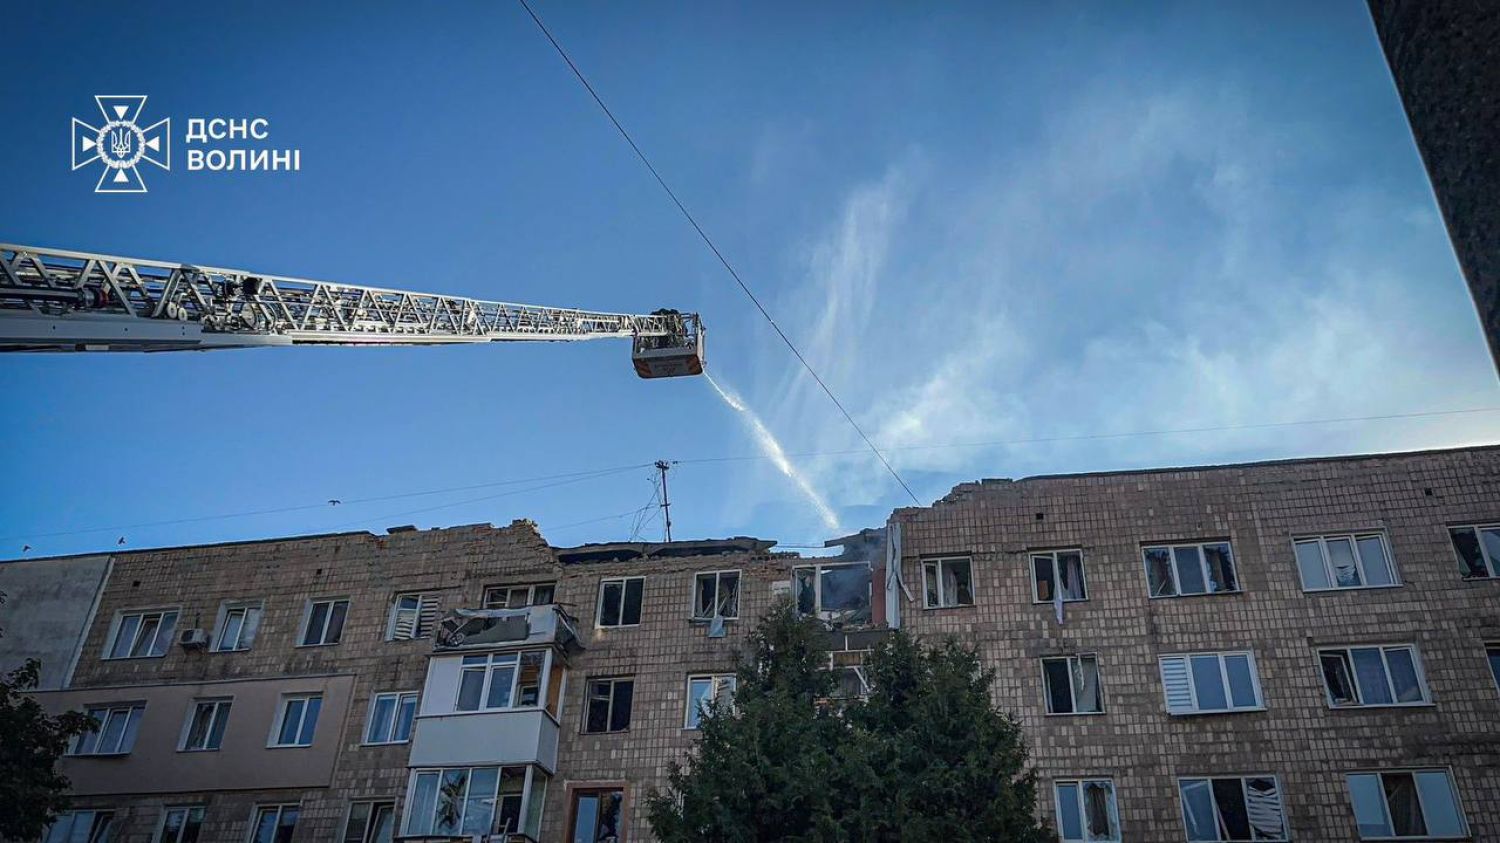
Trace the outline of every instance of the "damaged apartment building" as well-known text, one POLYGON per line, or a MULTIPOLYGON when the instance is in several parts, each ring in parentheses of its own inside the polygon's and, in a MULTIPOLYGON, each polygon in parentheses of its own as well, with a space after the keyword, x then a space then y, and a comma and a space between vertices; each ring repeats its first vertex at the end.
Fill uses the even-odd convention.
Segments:
POLYGON ((63 762, 76 798, 47 841, 144 843, 435 840, 648 841, 643 798, 694 743, 702 703, 734 693, 735 654, 749 627, 781 594, 829 626, 829 663, 846 695, 868 692, 860 656, 893 627, 927 638, 956 634, 996 670, 995 702, 1021 722, 1038 779, 1038 811, 1065 841, 1500 840, 1500 447, 963 483, 933 506, 897 509, 884 527, 833 540, 838 557, 800 557, 756 539, 550 547, 532 524, 352 533, 0 564, 6 663, 35 652, 52 659, 40 697, 51 710, 88 709, 102 722, 63 762))

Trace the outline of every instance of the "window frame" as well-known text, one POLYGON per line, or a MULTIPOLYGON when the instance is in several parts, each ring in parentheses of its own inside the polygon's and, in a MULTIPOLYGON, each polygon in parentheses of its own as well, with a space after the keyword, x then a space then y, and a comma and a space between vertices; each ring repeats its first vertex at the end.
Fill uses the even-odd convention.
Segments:
POLYGON ((540 605, 550 605, 556 602, 556 596, 557 580, 519 583, 511 585, 500 584, 485 586, 481 598, 481 608, 486 609, 524 608, 540 605), (525 589, 527 593, 525 606, 517 607, 508 606, 510 593, 520 589, 525 589), (537 603, 536 598, 536 590, 543 587, 552 587, 552 600, 545 603, 537 603), (492 605, 491 593, 503 590, 506 595, 506 605, 492 605))
MULTIPOLYGON (((1183 775, 1176 777, 1176 792, 1185 840, 1191 841, 1187 802, 1183 797, 1182 784, 1188 781, 1208 781, 1216 818, 1221 813, 1212 790, 1212 783, 1217 780, 1239 780, 1242 794, 1245 794, 1248 779, 1269 779, 1275 782, 1281 817, 1282 833, 1280 837, 1263 843, 1290 843, 1292 836, 1286 802, 1286 791, 1285 786, 1279 775, 1270 773, 1252 774, 1225 773, 1226 774, 1183 775)), ((1214 841, 1203 841, 1203 843, 1234 843, 1231 839, 1220 836, 1214 841)), ((1248 805, 1249 796, 1244 796, 1248 805)), ((1253 827, 1251 838, 1254 839, 1253 827)))
POLYGON ((918 560, 922 571, 923 610, 967 608, 977 605, 977 593, 972 555, 953 554, 929 557, 924 557, 918 560), (969 602, 944 603, 945 591, 942 569, 945 563, 967 562, 969 573, 969 602), (939 603, 933 605, 927 601, 932 592, 928 587, 928 577, 929 565, 936 569, 936 591, 939 603))
POLYGON ((1259 672, 1258 663, 1253 650, 1247 649, 1213 651, 1209 650, 1158 654, 1158 678, 1163 684, 1163 698, 1167 714, 1174 717, 1192 717, 1206 715, 1222 715, 1266 711, 1265 699, 1259 672), (1217 656, 1220 676, 1229 707, 1221 709, 1201 709, 1196 679, 1192 670, 1192 658, 1204 656, 1217 656), (1194 708, 1189 711, 1172 711, 1163 670, 1163 659, 1182 658, 1187 660, 1187 672, 1194 708), (1227 659, 1232 656, 1247 656, 1256 706, 1234 706, 1232 689, 1227 666, 1227 659))
POLYGON ((53 830, 58 822, 65 817, 69 817, 71 830, 71 821, 75 820, 79 815, 90 815, 89 826, 88 843, 110 839, 113 835, 112 827, 117 817, 118 812, 113 808, 90 808, 74 809, 70 808, 59 813, 47 827, 40 840, 44 843, 52 840, 53 830), (107 819, 102 828, 95 828, 101 815, 107 819), (111 832, 102 836, 100 832, 111 832))
POLYGON ((1123 834, 1118 803, 1118 790, 1112 777, 1108 776, 1078 776, 1053 779, 1053 804, 1057 826, 1057 838, 1062 843, 1121 843, 1123 834), (1096 784, 1101 782, 1108 784, 1110 796, 1109 808, 1116 832, 1111 838, 1089 838, 1087 830, 1084 797, 1084 784, 1096 784), (1078 792, 1078 804, 1075 806, 1078 812, 1080 828, 1084 830, 1084 837, 1070 838, 1063 836, 1062 809, 1063 811, 1061 787, 1065 785, 1076 785, 1078 792))
POLYGON ((178 631, 178 626, 182 618, 182 607, 178 605, 139 609, 123 609, 116 612, 105 643, 102 660, 111 661, 120 661, 155 658, 164 658, 170 650, 178 631), (131 655, 140 641, 140 634, 145 618, 150 616, 157 616, 157 627, 153 634, 153 642, 144 655, 131 655), (131 633, 131 644, 124 655, 114 655, 127 618, 139 618, 131 633), (172 625, 160 653, 151 653, 156 641, 161 639, 164 626, 162 622, 168 615, 172 615, 172 625))
POLYGON ((606 794, 619 793, 619 803, 618 830, 622 832, 617 836, 620 841, 628 840, 629 804, 628 788, 623 783, 611 785, 593 785, 583 784, 577 787, 568 787, 569 811, 564 840, 575 839, 577 832, 578 811, 580 799, 587 796, 599 797, 606 794))
MULTIPOLYGON (((492 830, 501 811, 500 789, 505 781, 504 770, 509 769, 523 769, 521 797, 518 813, 522 827, 512 830, 511 834, 530 834, 526 829, 533 803, 539 799, 544 803, 547 789, 553 776, 548 775, 537 763, 513 763, 458 764, 447 766, 423 766, 409 768, 402 811, 395 826, 394 838, 439 839, 447 836, 438 832, 434 821, 426 834, 413 831, 411 824, 416 818, 418 782, 423 775, 437 775, 431 819, 435 820, 440 802, 439 797, 445 773, 452 770, 465 770, 463 793, 458 802, 462 810, 457 819, 458 829, 462 829, 466 807, 471 799, 470 790, 475 770, 496 769, 495 791, 490 799, 490 830, 483 837, 487 839, 501 836, 492 830)), ((539 821, 544 807, 535 810, 539 821)), ((455 833, 452 837, 469 837, 455 833)))
POLYGON ((794 607, 800 616, 817 618, 821 620, 835 620, 838 613, 846 610, 826 609, 823 604, 823 573, 827 570, 834 569, 864 567, 869 573, 871 578, 869 590, 866 596, 868 611, 873 619, 875 604, 874 564, 867 560, 858 560, 849 562, 833 562, 825 563, 815 562, 811 564, 797 565, 792 568, 790 580, 794 607), (812 570, 814 597, 814 606, 811 614, 802 614, 798 601, 798 573, 802 570, 812 570))
POLYGON ((276 714, 266 748, 275 749, 311 748, 316 740, 316 728, 320 719, 324 695, 322 691, 285 693, 280 695, 276 714), (294 742, 290 743, 280 743, 279 741, 288 711, 292 703, 299 700, 303 702, 303 707, 299 716, 297 728, 297 735, 299 740, 307 719, 308 700, 318 700, 318 712, 313 721, 313 732, 307 743, 294 742))
POLYGON ((584 681, 584 696, 579 734, 592 735, 622 734, 631 731, 631 725, 634 721, 634 694, 636 679, 635 675, 588 676, 584 681), (609 683, 610 688, 609 702, 606 711, 606 728, 601 731, 593 731, 588 728, 591 706, 594 699, 593 690, 594 683, 609 683), (631 683, 630 719, 622 730, 611 728, 614 720, 618 684, 625 682, 631 683))
POLYGON ((69 743, 66 755, 74 757, 112 757, 129 755, 132 751, 147 705, 145 701, 135 700, 89 704, 84 706, 84 712, 99 721, 99 729, 81 732, 69 743), (115 713, 125 711, 125 717, 116 746, 123 746, 129 737, 129 746, 104 753, 98 750, 99 743, 115 713), (87 739, 89 751, 79 751, 87 739), (93 713, 101 710, 106 714, 101 718, 93 713))
POLYGON ((372 692, 368 702, 364 729, 362 733, 361 746, 381 746, 405 744, 410 743, 417 713, 420 709, 420 691, 397 691, 372 692), (371 735, 376 722, 375 715, 378 704, 383 698, 394 698, 388 726, 389 739, 381 741, 372 740, 371 735), (412 724, 405 739, 395 739, 397 726, 401 721, 402 704, 409 696, 413 711, 412 724))
POLYGON ((1472 522, 1473 523, 1445 524, 1449 547, 1460 570, 1462 581, 1500 581, 1500 559, 1492 555, 1483 540, 1482 533, 1486 530, 1500 530, 1500 523, 1472 522), (1485 563, 1488 572, 1485 577, 1466 573, 1467 565, 1453 541, 1453 531, 1464 529, 1474 530, 1475 539, 1481 555, 1481 561, 1485 563))
POLYGON ((252 649, 261 624, 264 620, 264 600, 240 600, 238 601, 225 601, 221 603, 217 614, 213 631, 210 652, 221 653, 246 652, 252 649), (230 616, 236 612, 244 612, 236 632, 236 647, 222 647, 222 638, 230 616), (252 610, 258 613, 253 633, 247 644, 244 639, 244 632, 252 610))
POLYGON ((1315 664, 1325 691, 1325 703, 1329 709, 1336 710, 1429 707, 1435 705, 1425 674, 1425 668, 1418 648, 1414 642, 1388 642, 1379 643, 1318 646, 1314 648, 1315 664), (1388 691, 1392 702, 1388 703, 1371 703, 1363 702, 1365 694, 1354 666, 1352 651, 1374 649, 1379 653, 1388 691), (1422 694, 1422 700, 1410 702, 1398 702, 1387 650, 1404 649, 1410 652, 1418 686, 1422 694), (1351 704, 1335 704, 1322 663, 1322 658, 1325 653, 1331 654, 1342 653, 1348 666, 1348 673, 1359 701, 1351 704))
POLYGON ((292 824, 292 832, 294 836, 297 825, 301 822, 300 812, 301 806, 300 802, 292 803, 256 803, 252 808, 248 831, 246 838, 247 843, 255 843, 260 817, 264 811, 274 809, 277 813, 276 829, 280 827, 282 817, 288 809, 295 810, 297 815, 292 824))
MULTIPOLYGON (((1356 769, 1344 773, 1346 795, 1357 841, 1413 841, 1472 840, 1472 829, 1469 824, 1452 766, 1423 767, 1419 766, 1387 769, 1356 769), (1417 773, 1443 773, 1447 780, 1462 830, 1461 834, 1438 836, 1429 832, 1421 835, 1399 835, 1367 837, 1360 834, 1353 793, 1350 778, 1357 775, 1375 775, 1381 790, 1381 806, 1386 818, 1390 818, 1390 807, 1384 784, 1384 777, 1388 774, 1407 774, 1412 776, 1414 788, 1417 773)), ((1419 788, 1416 789, 1418 803, 1422 810, 1423 825, 1427 825, 1428 812, 1419 788)))
MULTIPOLYGON (((206 805, 202 803, 189 803, 187 804, 168 804, 163 806, 156 823, 156 829, 151 839, 155 843, 180 843, 181 830, 176 838, 170 840, 165 836, 167 824, 170 814, 177 811, 183 811, 187 816, 191 816, 193 812, 197 812, 200 829, 199 836, 203 836, 201 828, 206 815, 206 805)), ((185 829, 186 823, 186 817, 183 824, 185 829)))
POLYGON ((738 620, 740 616, 740 604, 743 593, 743 575, 741 569, 722 569, 716 570, 694 572, 690 611, 691 620, 701 622, 711 622, 716 618, 728 621, 738 620), (698 584, 704 577, 714 577, 714 614, 706 616, 698 615, 698 584), (720 593, 722 575, 731 574, 735 576, 735 613, 731 615, 719 615, 718 609, 721 602, 720 593))
POLYGON ((1095 716, 1107 713, 1102 674, 1099 668, 1098 653, 1079 653, 1074 654, 1043 656, 1037 660, 1041 674, 1041 689, 1043 697, 1043 709, 1045 716, 1067 717, 1072 716, 1095 716), (1072 668, 1072 662, 1093 659, 1095 674, 1098 685, 1099 711, 1077 711, 1077 689, 1074 685, 1074 674, 1072 668), (1056 712, 1052 710, 1046 666, 1048 661, 1066 661, 1068 665, 1069 696, 1075 710, 1067 712, 1056 712))
POLYGON ((305 602, 296 645, 297 648, 338 646, 342 641, 342 636, 347 630, 352 602, 351 598, 343 596, 309 598, 305 602), (325 615, 321 633, 317 642, 308 642, 307 638, 315 606, 321 603, 330 604, 327 614, 325 615), (333 615, 334 606, 341 602, 345 604, 344 618, 340 626, 338 641, 326 641, 329 624, 333 615))
POLYGON ((1500 641, 1485 641, 1483 645, 1485 659, 1497 692, 1500 693, 1500 641))
POLYGON ((1299 584, 1304 593, 1319 593, 1342 592, 1370 589, 1400 588, 1405 585, 1395 560, 1389 540, 1383 528, 1299 535, 1291 537, 1293 564, 1298 575, 1299 584), (1356 567, 1361 579, 1361 585, 1337 586, 1337 576, 1328 549, 1328 539, 1349 539, 1356 567), (1359 538, 1376 537, 1380 541, 1392 582, 1385 584, 1370 584, 1364 559, 1359 547, 1359 538), (1330 585, 1322 587, 1309 587, 1305 580, 1297 550, 1299 544, 1316 541, 1318 545, 1325 575, 1330 585))
POLYGON ((233 696, 213 697, 195 698, 191 701, 177 746, 177 752, 212 752, 221 750, 224 733, 227 729, 227 722, 232 710, 233 696), (214 709, 204 734, 205 747, 190 747, 188 744, 199 709, 206 705, 212 705, 214 709), (220 746, 206 746, 207 742, 211 739, 217 725, 219 729, 221 742, 220 746))
POLYGON ((337 839, 338 843, 346 843, 349 839, 349 824, 353 819, 355 807, 359 805, 370 805, 370 811, 361 830, 360 843, 377 843, 371 836, 379 807, 389 807, 391 816, 392 841, 400 838, 401 830, 396 808, 398 800, 394 797, 368 797, 349 800, 340 827, 342 831, 337 839))
POLYGON ((431 601, 434 620, 441 609, 441 593, 433 590, 395 592, 391 599, 385 633, 385 642, 410 641, 424 641, 429 639, 434 631, 435 627, 424 630, 422 626, 424 612, 431 601), (396 632, 403 612, 412 612, 416 614, 413 620, 411 636, 397 636, 396 632), (408 598, 416 598, 416 607, 410 610, 401 608, 401 602, 408 598))
POLYGON ((702 719, 706 712, 699 712, 695 723, 693 715, 695 707, 692 689, 694 681, 707 680, 710 684, 710 692, 705 701, 711 706, 718 700, 720 695, 724 693, 723 689, 727 684, 731 707, 734 694, 737 690, 737 675, 733 673, 695 673, 688 675, 684 686, 686 691, 683 725, 683 731, 699 731, 702 727, 702 719))
POLYGON ((1054 591, 1059 588, 1060 580, 1058 569, 1058 558, 1059 554, 1078 553, 1080 582, 1083 596, 1078 598, 1061 597, 1063 604, 1089 602, 1089 593, 1086 557, 1082 548, 1077 546, 1052 549, 1026 550, 1028 564, 1027 573, 1029 578, 1033 605, 1051 605, 1057 602, 1055 598, 1041 599, 1037 588, 1036 567, 1037 558, 1050 557, 1052 565, 1052 579, 1054 591))
POLYGON ((626 575, 600 578, 596 602, 595 627, 599 629, 610 629, 631 628, 640 626, 644 615, 644 588, 646 575, 626 575), (606 587, 617 582, 620 586, 619 623, 603 624, 603 610, 606 587), (641 593, 639 615, 634 623, 624 623, 629 585, 630 581, 639 581, 641 585, 641 593))
POLYGON ((1153 600, 1223 596, 1241 594, 1245 591, 1240 573, 1239 559, 1230 538, 1194 541, 1174 541, 1145 543, 1141 544, 1141 557, 1147 597, 1153 600), (1209 590, 1187 593, 1183 593, 1178 570, 1177 549, 1194 548, 1199 554, 1198 564, 1206 587, 1212 580, 1205 548, 1222 544, 1228 551, 1235 587, 1227 590, 1209 590), (1170 571, 1174 593, 1158 595, 1153 593, 1151 582, 1151 572, 1148 553, 1153 550, 1167 550, 1170 561, 1170 571))
POLYGON ((475 714, 508 711, 548 710, 554 660, 552 648, 532 648, 502 652, 473 653, 460 657, 458 668, 458 686, 454 693, 454 710, 449 714, 475 714), (540 652, 544 656, 539 675, 537 702, 533 705, 516 705, 521 687, 521 666, 524 655, 540 652), (484 678, 479 690, 479 706, 474 709, 459 708, 462 693, 464 673, 482 667, 476 663, 469 663, 473 659, 483 659, 484 678), (488 703, 496 666, 512 666, 508 704, 501 707, 489 707, 488 703))

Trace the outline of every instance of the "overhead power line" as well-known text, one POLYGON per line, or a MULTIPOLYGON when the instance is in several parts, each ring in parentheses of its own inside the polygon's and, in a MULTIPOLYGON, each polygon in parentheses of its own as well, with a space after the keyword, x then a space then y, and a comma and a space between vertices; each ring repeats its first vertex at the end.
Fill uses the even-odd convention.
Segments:
POLYGON ((922 504, 911 489, 771 315, 714 242, 658 171, 640 147, 606 104, 563 47, 531 7, 526 0, 518 1, 585 89, 670 199, 735 282, 832 402, 870 450, 916 505, 922 504))

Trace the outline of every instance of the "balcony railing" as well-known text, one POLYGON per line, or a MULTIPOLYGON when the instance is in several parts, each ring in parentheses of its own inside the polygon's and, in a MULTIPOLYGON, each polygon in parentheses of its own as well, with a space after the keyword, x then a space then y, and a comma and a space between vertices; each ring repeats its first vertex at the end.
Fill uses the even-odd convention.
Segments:
POLYGON ((529 607, 512 609, 457 609, 449 612, 440 622, 434 645, 434 652, 450 652, 544 645, 552 645, 567 650, 582 649, 575 620, 555 604, 542 604, 529 607))

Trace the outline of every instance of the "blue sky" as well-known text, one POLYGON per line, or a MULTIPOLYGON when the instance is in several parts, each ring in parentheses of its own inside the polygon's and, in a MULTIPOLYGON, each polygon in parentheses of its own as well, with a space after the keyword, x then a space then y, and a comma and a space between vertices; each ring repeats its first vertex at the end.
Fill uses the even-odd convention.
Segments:
MULTIPOLYGON (((966 479, 1460 445, 1500 440, 1500 413, 1151 436, 1086 438, 1119 433, 1500 406, 1500 388, 1362 1, 1345 3, 698 4, 538 3, 537 9, 733 262, 925 503, 966 479)), ((25 4, 9 11, 0 78, 10 122, 1 154, 0 240, 516 301, 640 313, 667 305, 704 314, 712 369, 793 453, 857 451, 857 438, 693 234, 515 4, 442 4, 157 4, 25 4), (174 171, 148 171, 146 196, 95 196, 95 174, 68 170, 68 121, 92 116, 94 94, 146 93, 148 119, 173 118, 174 171), (301 148, 299 173, 188 173, 182 165, 184 121, 194 116, 269 118, 272 148, 301 148)), ((417 349, 290 349, 179 355, 7 356, 0 367, 0 405, 10 441, 0 488, 0 558, 113 548, 122 534, 131 548, 416 523, 424 527, 533 517, 556 545, 628 538, 653 490, 645 468, 558 482, 463 487, 681 459, 670 478, 676 536, 760 535, 790 543, 819 542, 832 532, 800 489, 766 460, 688 461, 759 455, 751 429, 700 380, 638 381, 622 342, 417 349), (184 523, 82 533, 92 528, 176 520, 184 523), (236 519, 210 516, 308 506, 236 519), (385 499, 318 508, 326 499, 385 499)), ((847 529, 876 525, 907 499, 869 454, 846 453, 795 460, 847 529)))

